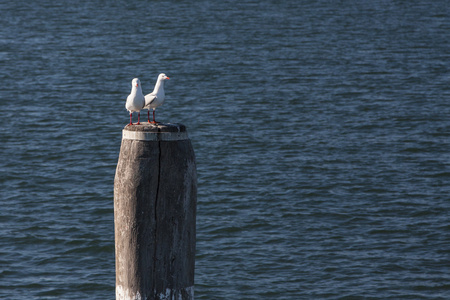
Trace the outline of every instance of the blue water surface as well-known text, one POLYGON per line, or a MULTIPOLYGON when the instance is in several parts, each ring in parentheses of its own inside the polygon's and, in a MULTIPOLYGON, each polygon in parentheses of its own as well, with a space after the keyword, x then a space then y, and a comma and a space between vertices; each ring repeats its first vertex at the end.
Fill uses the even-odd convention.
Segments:
POLYGON ((0 250, 0 299, 115 299, 113 183, 123 129, 129 120, 124 105, 133 77, 140 77, 145 94, 151 91, 159 73, 164 72, 171 78, 166 84, 166 103, 156 111, 158 121, 186 124, 196 154, 198 178, 197 249, 195 277, 195 299, 450 299, 450 71, 450 15, 448 1, 293 1, 248 0, 200 1, 17 1, 0 1, 0 126, 1 171, 0 250))

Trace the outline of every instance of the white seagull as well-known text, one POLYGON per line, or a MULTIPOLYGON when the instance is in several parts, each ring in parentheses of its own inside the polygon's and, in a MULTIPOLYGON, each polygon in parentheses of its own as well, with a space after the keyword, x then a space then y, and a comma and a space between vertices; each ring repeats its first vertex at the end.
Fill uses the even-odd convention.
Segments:
POLYGON ((153 91, 152 93, 146 95, 145 98, 145 102, 144 109, 148 109, 148 122, 151 123, 155 124, 156 123, 155 118, 155 113, 156 107, 158 107, 162 105, 164 101, 165 97, 164 86, 164 80, 169 79, 171 79, 164 74, 164 73, 159 74, 159 75, 153 91), (153 120, 154 121, 150 122, 149 117, 149 113, 150 109, 153 109, 153 120))
POLYGON ((138 112, 138 121, 137 125, 140 125, 140 110, 142 110, 144 106, 145 102, 145 98, 143 94, 141 86, 140 81, 137 77, 132 80, 132 86, 131 93, 128 95, 125 106, 128 111, 129 111, 130 115, 130 121, 129 125, 132 125, 132 113, 134 112, 138 112))

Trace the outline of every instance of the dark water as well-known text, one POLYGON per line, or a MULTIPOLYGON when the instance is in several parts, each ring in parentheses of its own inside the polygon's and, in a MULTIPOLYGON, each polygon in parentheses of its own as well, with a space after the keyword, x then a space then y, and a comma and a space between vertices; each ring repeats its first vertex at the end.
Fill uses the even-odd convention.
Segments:
POLYGON ((156 113, 160 121, 185 123, 196 152, 199 178, 195 299, 450 299, 450 62, 450 17, 448 1, 231 1, 78 1, 0 1, 0 102, 1 121, 0 299, 115 299, 115 285, 113 203, 113 181, 121 139, 121 130, 128 120, 124 104, 133 77, 140 77, 145 93, 150 92, 160 71, 172 78, 166 85, 166 102, 156 113))

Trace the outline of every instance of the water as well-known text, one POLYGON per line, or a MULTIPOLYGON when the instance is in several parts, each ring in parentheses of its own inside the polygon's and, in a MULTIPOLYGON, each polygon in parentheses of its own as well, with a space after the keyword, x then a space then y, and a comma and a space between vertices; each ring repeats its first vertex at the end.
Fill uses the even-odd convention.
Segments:
POLYGON ((0 299, 114 299, 115 270, 114 263, 113 183, 123 126, 129 121, 124 106, 132 78, 140 77, 145 92, 150 92, 160 71, 171 77, 166 86, 166 103, 157 112, 157 120, 186 124, 196 153, 198 168, 198 213, 195 299, 450 299, 450 235, 449 218, 450 170, 449 7, 446 1, 213 1, 81 1, 77 5, 62 1, 23 1, 0 2, 0 80, 1 121, 0 299))

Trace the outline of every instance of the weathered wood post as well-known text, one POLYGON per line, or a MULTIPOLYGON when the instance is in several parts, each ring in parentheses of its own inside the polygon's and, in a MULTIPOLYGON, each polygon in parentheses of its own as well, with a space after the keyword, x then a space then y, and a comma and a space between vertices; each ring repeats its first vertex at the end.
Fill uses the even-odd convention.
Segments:
POLYGON ((173 299, 194 299, 194 277, 196 230, 196 208, 197 186, 195 155, 184 124, 151 124, 145 123, 141 125, 127 125, 124 129, 114 183, 114 211, 116 267, 116 300, 173 299))

